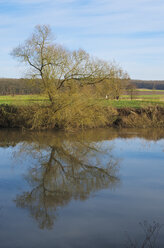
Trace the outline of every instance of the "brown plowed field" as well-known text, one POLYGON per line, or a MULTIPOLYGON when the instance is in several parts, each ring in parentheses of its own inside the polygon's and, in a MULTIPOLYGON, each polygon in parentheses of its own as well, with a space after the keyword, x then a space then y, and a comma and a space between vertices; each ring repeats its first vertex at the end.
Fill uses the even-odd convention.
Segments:
POLYGON ((142 90, 144 91, 140 90, 139 91, 135 91, 134 94, 135 95, 164 95, 164 90, 157 91, 149 90, 150 91, 142 90))

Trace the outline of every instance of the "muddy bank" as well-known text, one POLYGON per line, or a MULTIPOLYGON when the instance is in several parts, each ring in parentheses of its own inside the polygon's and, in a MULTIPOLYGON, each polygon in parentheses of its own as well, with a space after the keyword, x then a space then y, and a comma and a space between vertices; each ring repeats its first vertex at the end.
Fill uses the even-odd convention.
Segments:
MULTIPOLYGON (((97 125, 91 125, 91 126, 83 124, 83 128, 104 127, 117 127, 130 128, 134 127, 139 128, 155 127, 159 127, 164 128, 164 108, 157 106, 155 107, 150 107, 137 109, 133 108, 129 108, 113 109, 108 108, 104 109, 104 115, 106 115, 106 119, 105 123, 101 124, 101 122, 97 125)), ((40 119, 36 119, 38 108, 38 106, 28 107, 30 106, 20 106, 4 105, 0 105, 0 128, 26 128, 30 129, 33 127, 33 123, 37 120, 39 123, 40 119)), ((62 124, 57 122, 53 125, 52 124, 48 126, 46 121, 45 126, 43 121, 42 126, 38 126, 38 129, 64 129, 64 120, 62 124)), ((49 115, 45 116, 45 120, 51 119, 51 123, 53 121, 52 112, 49 115)), ((71 122, 70 125, 71 128, 71 122)))
POLYGON ((157 106, 155 107, 150 107, 137 109, 133 108, 129 108, 117 109, 118 114, 117 117, 116 121, 113 124, 120 127, 136 127, 140 128, 155 127, 164 127, 164 108, 162 107, 157 106))

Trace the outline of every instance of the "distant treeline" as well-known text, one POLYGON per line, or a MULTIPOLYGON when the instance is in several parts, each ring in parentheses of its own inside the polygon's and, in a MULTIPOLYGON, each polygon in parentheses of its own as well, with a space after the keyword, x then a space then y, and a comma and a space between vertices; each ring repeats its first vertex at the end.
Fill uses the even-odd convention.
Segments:
POLYGON ((19 79, 3 78, 1 78, 0 81, 0 95, 21 95, 32 94, 36 94, 40 93, 40 89, 37 85, 32 84, 29 79, 22 79, 24 78, 19 79))
MULTIPOLYGON (((35 85, 31 83, 29 79, 25 79, 21 78, 22 79, 1 78, 0 81, 0 95, 17 95, 35 94, 39 94, 40 92, 40 88, 37 83, 35 85)), ((131 80, 131 83, 135 85, 136 85, 137 88, 155 89, 160 90, 164 90, 164 81, 155 81, 137 80, 131 80)))
POLYGON ((131 80, 131 83, 136 85, 137 88, 146 89, 153 89, 160 90, 164 90, 164 81, 151 80, 147 81, 149 80, 131 80))

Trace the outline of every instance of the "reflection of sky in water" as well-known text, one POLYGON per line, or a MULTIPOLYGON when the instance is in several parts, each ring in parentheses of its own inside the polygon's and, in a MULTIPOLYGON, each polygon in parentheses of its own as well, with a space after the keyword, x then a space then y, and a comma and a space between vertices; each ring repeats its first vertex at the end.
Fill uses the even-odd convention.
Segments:
MULTIPOLYGON (((112 188, 101 189, 93 193, 89 198, 84 201, 76 200, 72 199, 68 204, 63 207, 58 206, 56 219, 52 230, 39 230, 36 220, 32 218, 28 209, 17 208, 14 200, 16 196, 30 189, 29 183, 23 179, 29 169, 37 160, 27 156, 24 154, 20 155, 19 159, 13 158, 13 153, 17 153, 18 147, 0 148, 0 192, 1 200, 0 205, 2 208, 0 210, 0 235, 1 247, 5 248, 9 247, 94 247, 125 247, 126 241, 126 232, 130 237, 139 238, 142 232, 138 224, 141 221, 146 220, 150 221, 155 220, 164 225, 164 165, 164 140, 154 141, 148 141, 138 138, 124 139, 118 138, 111 141, 100 142, 104 150, 109 148, 110 156, 119 160, 119 168, 118 175, 120 179, 120 183, 116 187, 112 188)), ((102 160, 102 164, 106 164, 108 157, 107 153, 102 155, 98 154, 98 160, 102 160)), ((161 248, 164 244, 164 231, 162 228, 159 243, 161 248)))

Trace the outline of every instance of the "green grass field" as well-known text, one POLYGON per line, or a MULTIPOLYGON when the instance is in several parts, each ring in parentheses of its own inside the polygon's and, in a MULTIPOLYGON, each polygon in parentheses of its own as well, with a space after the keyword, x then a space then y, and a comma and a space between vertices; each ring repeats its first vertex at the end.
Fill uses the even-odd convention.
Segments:
POLYGON ((131 107, 135 108, 139 108, 143 107, 159 105, 164 107, 164 90, 158 90, 142 89, 138 89, 133 92, 132 100, 131 101, 131 96, 126 94, 122 95, 120 100, 119 101, 113 100, 107 100, 106 104, 104 100, 104 103, 106 105, 111 105, 117 108, 131 107))
POLYGON ((150 89, 146 89, 142 88, 144 89, 136 89, 136 91, 145 91, 156 92, 160 92, 164 93, 164 90, 157 90, 153 89, 155 90, 150 89))
POLYGON ((116 108, 138 108, 150 106, 154 106, 158 105, 164 107, 164 102, 158 101, 150 101, 140 100, 142 101, 138 100, 117 100, 119 101, 115 100, 101 100, 101 103, 105 105, 103 106, 112 106, 116 108))
MULTIPOLYGON (((134 105, 139 106, 139 107, 143 105, 146 106, 144 105, 150 104, 155 105, 153 104, 163 105, 164 103, 164 90, 158 90, 142 89, 138 89, 134 91, 132 97, 133 100, 131 101, 135 103, 134 105)), ((127 100, 131 100, 131 97, 129 92, 129 95, 125 94, 121 96, 122 103, 124 106, 124 101, 127 100)), ((128 104, 133 105, 133 103, 128 103, 126 104, 130 105, 128 104)))
POLYGON ((0 105, 2 104, 6 104, 23 105, 27 105, 35 103, 40 103, 40 104, 44 103, 48 101, 48 98, 42 95, 17 95, 13 96, 9 95, 4 95, 6 96, 0 96, 0 105))
MULTIPOLYGON (((152 93, 155 91, 151 90, 145 90, 146 94, 145 95, 143 94, 144 90, 140 91, 140 95, 136 95, 136 100, 134 95, 132 100, 130 100, 130 96, 128 95, 123 95, 120 100, 113 100, 99 99, 98 102, 105 106, 112 106, 118 108, 131 107, 135 108, 139 108, 149 106, 159 105, 164 107, 164 91, 157 92, 157 94, 152 93)), ((49 101, 47 97, 43 95, 16 95, 14 96, 9 95, 5 96, 0 96, 0 105, 4 104, 21 105, 30 105, 36 103, 41 104, 45 104, 49 101)))

